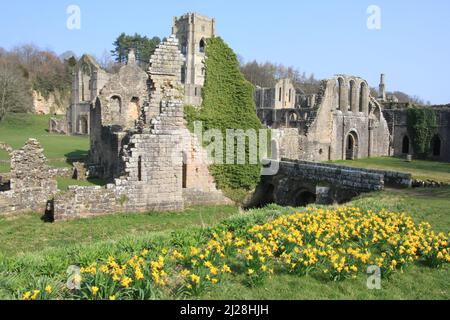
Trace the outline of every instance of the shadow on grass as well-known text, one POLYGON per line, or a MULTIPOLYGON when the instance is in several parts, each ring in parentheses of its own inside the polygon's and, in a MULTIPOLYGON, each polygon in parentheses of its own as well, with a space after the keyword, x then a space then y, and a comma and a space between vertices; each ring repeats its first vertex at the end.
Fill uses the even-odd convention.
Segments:
POLYGON ((88 155, 88 151, 86 150, 76 150, 65 154, 66 160, 67 163, 71 165, 75 162, 85 162, 87 159, 88 155))

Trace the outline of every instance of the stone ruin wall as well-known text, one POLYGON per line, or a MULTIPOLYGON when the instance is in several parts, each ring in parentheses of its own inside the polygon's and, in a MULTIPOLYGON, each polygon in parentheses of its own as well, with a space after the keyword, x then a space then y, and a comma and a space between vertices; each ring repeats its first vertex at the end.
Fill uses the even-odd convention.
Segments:
MULTIPOLYGON (((355 153, 357 158, 380 156, 388 156, 390 136, 387 123, 381 111, 381 107, 377 101, 370 96, 369 92, 360 88, 368 88, 368 84, 361 78, 339 75, 334 78, 323 81, 320 91, 316 98, 316 106, 306 114, 306 120, 299 116, 298 110, 292 108, 291 113, 295 113, 297 121, 280 120, 285 123, 274 130, 277 138, 281 157, 297 160, 319 161, 338 160, 346 159, 347 136, 353 131, 357 136, 357 149, 355 153), (354 91, 352 95, 352 101, 348 100, 349 94, 349 83, 353 84, 354 91), (361 92, 365 95, 360 96, 361 92)), ((290 116, 288 111, 285 115, 290 116)))
POLYGON ((8 191, 0 192, 0 215, 5 215, 30 211, 44 211, 48 200, 50 198, 57 193, 57 182, 52 175, 42 148, 39 142, 34 139, 29 139, 27 143, 19 150, 12 150, 12 148, 3 146, 6 151, 10 153, 11 160, 10 186, 8 191))
MULTIPOLYGON (((103 143, 105 138, 109 140, 110 136, 101 133, 115 125, 116 121, 105 122, 111 118, 102 116, 103 108, 97 108, 95 118, 101 119, 104 125, 93 128, 93 133, 99 132, 97 143, 105 149, 102 153, 112 154, 112 162, 105 162, 101 165, 117 166, 121 175, 105 187, 72 187, 68 192, 55 196, 53 203, 55 220, 64 220, 123 212, 128 213, 155 211, 182 211, 186 205, 201 204, 232 204, 216 187, 208 169, 207 155, 193 134, 188 131, 184 118, 183 101, 180 73, 183 57, 179 51, 177 39, 170 37, 167 42, 160 45, 152 58, 149 70, 149 85, 150 102, 142 105, 142 115, 132 128, 117 129, 115 141, 103 143)), ((114 90, 102 90, 102 96, 107 91, 109 96, 114 94, 114 90)), ((135 77, 138 83, 144 83, 144 79, 135 77)), ((132 81, 126 84, 136 87, 132 81)), ((106 88, 111 88, 114 84, 107 84, 106 88)), ((128 86, 123 86, 122 90, 126 90, 128 86)), ((140 73, 135 69, 135 75, 140 73)))

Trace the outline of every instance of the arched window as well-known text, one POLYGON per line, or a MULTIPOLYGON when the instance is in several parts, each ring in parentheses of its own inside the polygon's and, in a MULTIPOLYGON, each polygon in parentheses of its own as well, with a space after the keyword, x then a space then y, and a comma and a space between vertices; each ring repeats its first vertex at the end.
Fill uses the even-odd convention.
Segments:
POLYGON ((356 111, 356 96, 355 83, 352 79, 349 83, 349 87, 348 98, 349 103, 348 110, 352 111, 352 112, 356 111))
POLYGON ((338 108, 339 110, 343 110, 346 106, 343 105, 345 104, 344 97, 344 79, 340 78, 339 77, 337 82, 338 102, 338 108))
POLYGON ((408 136, 406 136, 403 138, 402 145, 402 153, 405 154, 409 154, 410 150, 410 141, 408 136))
POLYGON ((139 99, 138 97, 133 97, 130 102, 127 110, 126 115, 127 122, 132 123, 139 119, 140 113, 141 113, 139 99))
POLYGON ((289 115, 289 121, 294 122, 292 121, 296 121, 298 120, 298 116, 297 113, 293 112, 292 111, 289 115))
POLYGON ((112 96, 110 100, 110 108, 112 112, 116 112, 121 113, 122 111, 122 107, 121 98, 118 96, 112 96))
POLYGON ((367 114, 369 110, 368 105, 369 104, 368 99, 368 88, 365 82, 362 82, 360 88, 359 110, 359 111, 367 114))
POLYGON ((433 156, 435 156, 437 157, 441 155, 441 141, 440 137, 436 135, 432 140, 432 148, 433 156))
POLYGON ((182 54, 187 54, 187 43, 184 41, 181 46, 181 50, 182 54))
POLYGON ((138 161, 138 181, 142 181, 142 156, 139 156, 138 161))
POLYGON ((205 51, 206 44, 203 38, 200 42, 199 49, 200 52, 202 53, 206 52, 205 51))

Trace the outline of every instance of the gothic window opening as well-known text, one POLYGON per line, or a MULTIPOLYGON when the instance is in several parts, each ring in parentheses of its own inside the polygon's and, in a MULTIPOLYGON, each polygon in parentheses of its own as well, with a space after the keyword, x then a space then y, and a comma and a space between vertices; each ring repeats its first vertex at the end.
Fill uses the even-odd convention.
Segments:
POLYGON ((204 53, 205 51, 206 44, 203 38, 200 42, 199 49, 200 53, 204 53))
POLYGON ((139 156, 138 161, 138 181, 141 182, 142 180, 142 156, 139 156))
POLYGON ((410 141, 408 136, 406 136, 403 138, 402 147, 402 153, 405 154, 409 154, 410 150, 410 141))
POLYGON ((437 157, 441 155, 441 138, 440 140, 439 136, 435 136, 432 141, 432 146, 433 156, 437 157))

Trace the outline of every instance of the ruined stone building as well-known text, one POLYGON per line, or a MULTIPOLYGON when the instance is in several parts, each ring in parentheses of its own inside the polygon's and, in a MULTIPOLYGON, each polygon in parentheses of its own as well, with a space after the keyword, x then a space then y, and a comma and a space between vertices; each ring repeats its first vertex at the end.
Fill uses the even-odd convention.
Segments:
POLYGON ((159 45, 151 59, 149 68, 146 73, 137 65, 133 50, 130 51, 127 64, 122 67, 117 74, 112 75, 101 90, 90 110, 91 142, 88 167, 90 176, 100 177, 111 182, 105 187, 73 187, 66 193, 56 196, 54 200, 54 219, 66 219, 118 212, 143 212, 151 210, 182 210, 186 205, 199 204, 217 204, 230 203, 216 187, 213 179, 209 172, 207 154, 195 135, 190 133, 186 126, 183 108, 183 86, 181 80, 181 74, 184 58, 179 49, 179 43, 175 36, 171 36, 167 41, 159 45))
POLYGON ((344 75, 339 75, 323 81, 318 92, 309 95, 297 94, 290 80, 280 80, 274 88, 257 88, 255 95, 258 116, 265 125, 273 129, 273 136, 278 145, 278 157, 296 160, 320 161, 354 159, 377 156, 388 156, 390 136, 387 123, 383 115, 380 103, 370 95, 368 83, 363 79, 356 77, 344 75))
POLYGON ((202 93, 205 77, 205 67, 204 63, 205 55, 206 39, 211 38, 215 36, 215 20, 195 13, 188 13, 178 18, 174 17, 172 32, 177 38, 180 44, 180 49, 185 58, 185 63, 183 63, 181 81, 184 86, 185 93, 184 104, 189 105, 201 106, 202 101, 202 93))
MULTIPOLYGON (((419 156, 414 149, 413 138, 408 129, 408 118, 407 114, 408 104, 402 103, 386 103, 383 112, 386 119, 387 119, 389 128, 392 138, 391 142, 394 156, 403 157, 407 155, 419 156)), ((431 148, 428 155, 425 156, 429 159, 446 162, 450 162, 450 105, 446 106, 430 106, 434 111, 436 116, 437 128, 436 133, 431 141, 431 148)))
MULTIPOLYGON (((409 132, 408 121, 408 110, 412 105, 409 103, 400 103, 398 99, 393 95, 386 94, 385 75, 382 73, 379 88, 379 101, 383 107, 383 114, 387 121, 391 137, 391 153, 397 157, 403 157, 411 155, 417 158, 424 155, 418 155, 414 148, 413 138, 409 132)), ((450 105, 442 105, 440 106, 430 106, 426 107, 434 111, 436 119, 436 133, 432 138, 429 154, 425 155, 426 159, 446 162, 450 162, 450 105)))
POLYGON ((89 135, 90 131, 90 106, 95 100, 100 91, 111 76, 98 65, 94 58, 89 55, 83 55, 76 65, 73 76, 71 102, 67 112, 67 117, 68 133, 72 134, 89 135))
POLYGON ((53 177, 42 148, 39 142, 34 139, 29 139, 22 149, 14 150, 9 146, 4 144, 0 144, 0 150, 4 150, 11 156, 11 171, 8 178, 4 183, 0 178, 0 215, 4 215, 25 212, 33 210, 39 212, 43 212, 48 200, 57 193, 57 182, 53 177))
MULTIPOLYGON (((200 106, 202 102, 202 91, 205 79, 205 56, 206 40, 211 37, 215 36, 215 20, 196 13, 188 13, 180 17, 174 17, 172 29, 172 33, 178 39, 179 47, 184 58, 181 68, 181 84, 184 89, 184 96, 183 101, 185 105, 189 105, 200 106)), ((60 120, 54 118, 50 120, 49 127, 50 132, 66 134, 89 135, 91 129, 90 108, 94 103, 101 90, 113 75, 116 79, 118 75, 111 74, 102 69, 92 56, 88 55, 84 55, 78 62, 73 75, 71 103, 66 114, 66 119, 60 120)))

